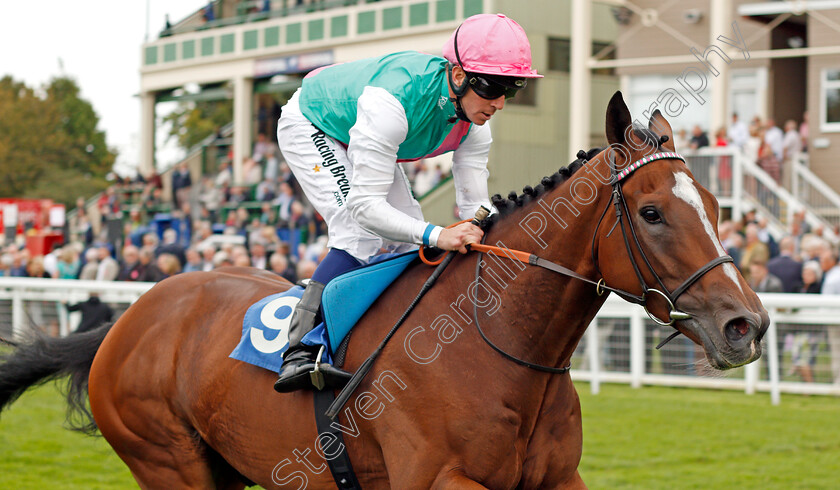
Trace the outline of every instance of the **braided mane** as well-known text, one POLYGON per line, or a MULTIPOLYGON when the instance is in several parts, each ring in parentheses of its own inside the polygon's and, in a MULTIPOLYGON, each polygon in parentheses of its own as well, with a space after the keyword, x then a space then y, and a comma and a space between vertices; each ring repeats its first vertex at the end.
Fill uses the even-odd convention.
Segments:
POLYGON ((536 186, 524 186, 522 195, 512 190, 506 198, 499 194, 492 195, 491 200, 493 205, 500 212, 485 219, 482 223, 482 227, 486 229, 501 218, 510 214, 515 210, 536 199, 553 188, 565 182, 589 160, 601 152, 603 148, 593 148, 588 151, 579 151, 576 159, 567 166, 561 168, 552 175, 543 177, 536 186))

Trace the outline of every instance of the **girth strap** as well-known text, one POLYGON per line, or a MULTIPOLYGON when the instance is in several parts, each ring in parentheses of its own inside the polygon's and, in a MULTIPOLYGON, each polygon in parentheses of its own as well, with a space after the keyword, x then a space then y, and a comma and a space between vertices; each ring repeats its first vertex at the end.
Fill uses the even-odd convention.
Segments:
POLYGON ((314 407, 317 430, 319 435, 327 433, 332 434, 337 440, 338 446, 342 448, 339 454, 332 458, 327 459, 328 466, 336 484, 338 489, 361 490, 361 487, 356 477, 351 464, 348 450, 340 430, 332 426, 332 419, 326 416, 325 413, 335 398, 334 394, 332 390, 316 390, 314 393, 314 407))

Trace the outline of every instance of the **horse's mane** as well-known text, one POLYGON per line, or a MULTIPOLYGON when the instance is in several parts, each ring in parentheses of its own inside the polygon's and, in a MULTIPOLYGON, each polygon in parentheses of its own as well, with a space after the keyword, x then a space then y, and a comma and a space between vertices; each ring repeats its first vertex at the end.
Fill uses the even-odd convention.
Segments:
MULTIPOLYGON (((511 190, 506 199, 500 194, 496 194, 491 197, 492 204, 500 212, 485 219, 482 223, 482 228, 487 229, 494 223, 510 214, 517 209, 535 200, 548 191, 566 181, 587 162, 599 154, 604 148, 596 147, 586 151, 581 150, 577 153, 578 158, 565 167, 562 167, 552 175, 543 177, 536 186, 524 186, 522 195, 511 190)), ((636 138, 659 150, 666 140, 649 129, 635 124, 632 130, 636 138)))
POLYGON ((603 150, 602 148, 593 148, 586 152, 582 151, 578 153, 578 158, 565 167, 561 167, 558 171, 551 175, 543 177, 536 186, 524 186, 522 195, 512 190, 506 198, 499 194, 492 195, 491 200, 493 205, 499 212, 490 216, 482 223, 482 227, 486 229, 500 219, 510 214, 517 209, 535 200, 553 188, 565 182, 581 168, 585 163, 603 150))

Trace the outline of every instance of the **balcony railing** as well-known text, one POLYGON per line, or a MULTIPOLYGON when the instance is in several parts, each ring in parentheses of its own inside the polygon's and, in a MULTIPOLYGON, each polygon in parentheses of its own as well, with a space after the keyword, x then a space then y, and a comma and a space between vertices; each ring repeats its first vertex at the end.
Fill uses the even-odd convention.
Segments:
POLYGON ((292 53, 391 36, 426 32, 437 29, 449 29, 465 18, 486 11, 491 0, 387 0, 371 3, 362 1, 342 0, 306 3, 268 12, 261 12, 215 20, 202 24, 199 12, 166 32, 167 36, 143 45, 142 62, 143 72, 231 59, 263 56, 282 53, 292 53))

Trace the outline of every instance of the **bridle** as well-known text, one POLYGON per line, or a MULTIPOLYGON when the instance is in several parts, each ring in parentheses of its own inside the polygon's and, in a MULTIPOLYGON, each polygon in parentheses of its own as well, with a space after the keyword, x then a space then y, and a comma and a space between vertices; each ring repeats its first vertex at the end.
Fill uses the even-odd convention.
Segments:
MULTIPOLYGON (((670 291, 651 264, 644 251, 638 238, 623 191, 622 182, 639 168, 652 162, 660 160, 674 159, 686 162, 684 157, 675 152, 658 152, 639 159, 618 173, 614 164, 609 165, 612 175, 612 203, 615 209, 617 224, 621 229, 623 240, 635 274, 640 284, 642 292, 641 296, 631 294, 624 291, 612 290, 626 300, 641 305, 651 320, 662 326, 673 326, 675 321, 690 319, 691 315, 676 309, 676 303, 679 297, 704 275, 719 265, 735 262, 728 254, 717 257, 698 269, 674 290, 670 291), (650 292, 664 299, 669 305, 668 321, 664 321, 649 311, 647 304, 650 292), (632 246, 628 237, 628 227, 630 236, 645 265, 656 281, 660 289, 649 288, 634 257, 632 246), (629 216, 625 221, 624 215, 629 216)), ((597 271, 601 273, 595 253, 595 240, 602 221, 609 207, 609 203, 602 214, 594 233, 591 248, 591 255, 597 271)), ((660 348, 681 333, 677 330, 656 347, 660 348)), ((595 289, 600 296, 604 293, 601 289, 595 289)))
MULTIPOLYGON (((594 285, 599 296, 607 292, 612 292, 629 302, 641 305, 651 320, 662 326, 673 326, 676 321, 691 319, 691 314, 680 311, 675 307, 679 297, 704 275, 720 265, 735 262, 729 255, 717 257, 698 269, 672 291, 668 289, 649 261, 638 238, 622 188, 622 184, 635 170, 654 161, 676 159, 685 162, 685 158, 675 152, 657 152, 641 158, 618 172, 614 164, 610 162, 612 197, 601 215, 594 231, 591 246, 591 257, 601 279, 595 281, 561 265, 529 253, 481 244, 472 244, 471 249, 480 253, 489 253, 501 258, 516 260, 546 269, 594 285), (608 235, 613 231, 616 225, 620 228, 627 253, 643 293, 639 295, 606 285, 600 270, 595 249, 599 229, 611 205, 615 208, 616 223, 608 235), (668 321, 662 320, 649 311, 647 303, 651 293, 662 298, 669 304, 668 321), (649 287, 635 258, 631 238, 645 265, 658 284, 659 289, 649 287)), ((479 325, 476 305, 474 305, 473 318, 480 334, 486 343, 509 360, 536 370, 557 374, 567 373, 571 367, 557 368, 531 363, 506 353, 487 338, 479 325)), ((680 330, 676 331, 658 345, 657 350, 680 334, 680 330)), ((480 276, 482 260, 479 255, 476 268, 476 281, 480 276)))

